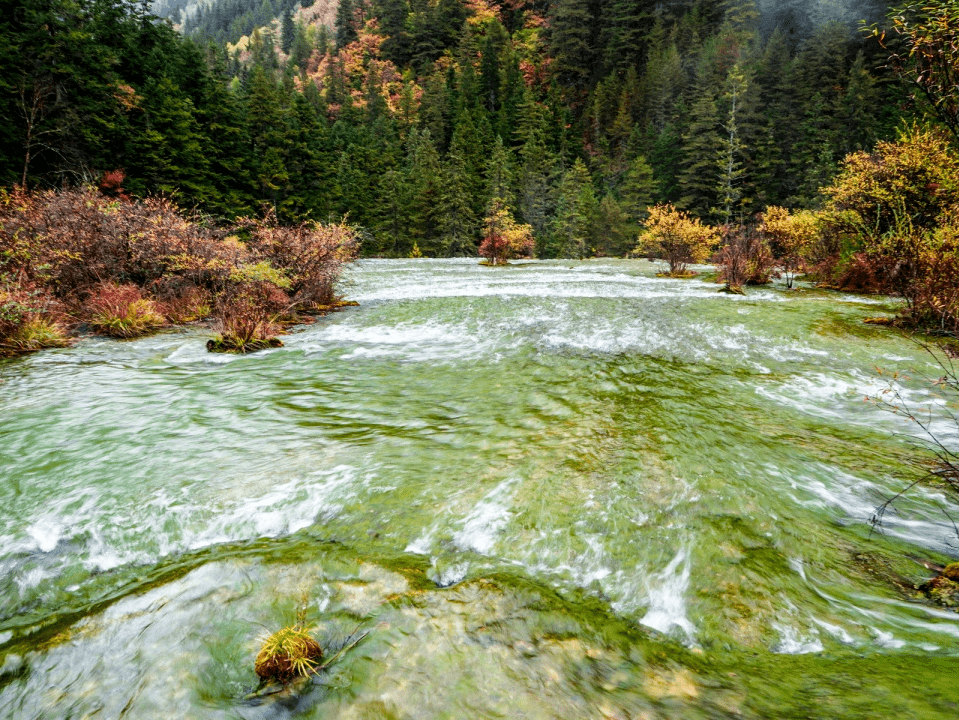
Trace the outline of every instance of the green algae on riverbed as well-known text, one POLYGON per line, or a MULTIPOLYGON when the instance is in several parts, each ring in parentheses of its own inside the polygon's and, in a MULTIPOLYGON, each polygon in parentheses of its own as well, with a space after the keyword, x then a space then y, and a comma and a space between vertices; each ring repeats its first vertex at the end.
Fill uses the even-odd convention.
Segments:
POLYGON ((906 594, 891 578, 918 585, 932 575, 913 556, 944 565, 954 558, 953 502, 932 489, 906 496, 879 535, 867 523, 873 509, 917 474, 914 427, 862 399, 886 386, 876 367, 904 371, 903 396, 945 420, 947 410, 924 377, 936 372, 927 355, 893 328, 862 324, 860 319, 895 310, 892 300, 774 287, 726 297, 711 283, 653 278, 648 262, 523 262, 492 273, 473 261, 364 261, 352 270, 350 293, 362 306, 285 336, 286 346, 247 356, 209 355, 198 331, 119 344, 90 337, 74 348, 0 363, 3 442, 0 495, 0 655, 21 657, 0 680, 0 708, 13 717, 119 716, 126 706, 135 717, 825 717, 944 716, 958 700, 950 682, 959 645, 959 615, 906 594), (335 646, 361 626, 370 636, 302 691, 252 705, 242 700, 257 685, 252 662, 264 631, 294 623, 303 606, 323 648, 335 646))

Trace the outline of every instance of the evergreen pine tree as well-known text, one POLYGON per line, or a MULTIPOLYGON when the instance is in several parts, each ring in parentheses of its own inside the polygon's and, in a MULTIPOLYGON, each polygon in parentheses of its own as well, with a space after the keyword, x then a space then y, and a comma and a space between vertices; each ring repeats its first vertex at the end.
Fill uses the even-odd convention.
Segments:
POLYGON ((556 213, 554 220, 554 236, 559 257, 574 258, 584 258, 591 249, 588 245, 593 238, 593 225, 597 208, 595 193, 589 173, 583 161, 578 158, 566 172, 559 186, 556 213))
POLYGON ((681 196, 677 206, 691 212, 698 217, 710 217, 711 209, 717 207, 717 184, 718 174, 716 164, 723 148, 717 106, 710 88, 702 88, 692 107, 690 124, 683 136, 683 144, 680 181, 681 196))
POLYGON ((287 6, 284 10, 281 17, 281 48, 284 53, 289 54, 294 42, 296 34, 296 27, 293 20, 293 12, 291 7, 287 6))
POLYGON ((553 69, 559 83, 567 92, 568 99, 574 103, 583 98, 594 70, 595 54, 591 39, 593 20, 588 0, 557 0, 551 11, 548 41, 550 53, 553 59, 553 69))
POLYGON ((142 92, 142 124, 133 149, 129 187, 139 194, 156 193, 176 197, 186 204, 204 204, 214 193, 207 174, 207 159, 203 149, 203 137, 194 116, 192 104, 168 77, 148 81, 142 92))
POLYGON ((504 202, 511 209, 513 205, 512 190, 512 173, 509 153, 504 146, 501 138, 497 136, 493 150, 485 169, 486 189, 486 198, 490 201, 498 199, 504 202))
POLYGON ((626 255, 636 244, 634 227, 618 201, 612 195, 606 194, 595 209, 595 222, 591 232, 595 255, 618 257, 626 255))
POLYGON ((637 224, 645 218, 647 208, 654 203, 656 195, 656 186, 653 169, 643 155, 634 158, 629 164, 620 193, 622 200, 620 204, 622 209, 633 223, 637 224))
POLYGON ((718 188, 719 208, 713 214, 722 218, 727 225, 733 221, 736 213, 742 211, 744 166, 743 159, 743 144, 739 126, 742 115, 748 81, 740 67, 736 65, 730 71, 725 95, 728 105, 728 109, 721 139, 721 151, 717 164, 719 168, 719 184, 718 188))
POLYGON ((446 254, 450 256, 471 256, 476 254, 477 218, 470 200, 470 184, 464 159, 457 149, 452 149, 444 166, 442 191, 440 207, 441 229, 446 245, 446 254))
POLYGON ((428 131, 412 133, 408 141, 407 160, 407 181, 409 188, 409 220, 410 236, 423 253, 430 256, 445 256, 448 250, 442 231, 441 200, 443 192, 441 166, 439 156, 428 131))
POLYGON ((358 33, 355 25, 354 12, 354 0, 339 0, 334 25, 335 30, 336 48, 341 49, 358 39, 358 33))

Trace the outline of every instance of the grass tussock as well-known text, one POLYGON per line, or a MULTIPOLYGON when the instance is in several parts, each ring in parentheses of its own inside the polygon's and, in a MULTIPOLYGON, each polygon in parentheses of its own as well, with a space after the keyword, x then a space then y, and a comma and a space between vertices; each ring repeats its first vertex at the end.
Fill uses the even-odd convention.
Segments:
POLYGON ((322 657, 322 651, 318 643, 311 637, 307 631, 299 626, 294 625, 280 630, 268 637, 256 657, 254 669, 256 673, 262 680, 283 683, 287 683, 298 677, 305 677, 315 672, 322 657))
POLYGON ((111 283, 104 283, 96 289, 87 302, 90 313, 90 323, 96 332, 112 337, 121 338, 134 338, 149 334, 163 326, 166 322, 164 316, 159 312, 155 302, 142 296, 140 289, 133 285, 118 285, 111 283))
POLYGON ((66 347, 70 345, 71 341, 65 330, 57 321, 41 315, 32 315, 19 323, 15 329, 0 342, 0 356, 9 355, 14 355, 46 349, 66 347))

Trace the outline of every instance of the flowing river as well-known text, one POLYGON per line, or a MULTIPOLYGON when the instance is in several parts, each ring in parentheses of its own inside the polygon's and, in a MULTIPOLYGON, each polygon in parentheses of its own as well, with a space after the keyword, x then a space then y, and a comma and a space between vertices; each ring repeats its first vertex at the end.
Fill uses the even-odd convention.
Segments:
POLYGON ((648 261, 531 262, 486 269, 472 260, 362 261, 350 269, 345 295, 360 302, 284 338, 286 347, 245 356, 208 355, 202 330, 187 330, 124 343, 96 338, 0 364, 0 712, 3 718, 403 718, 945 718, 959 715, 959 615, 909 598, 890 578, 918 582, 931 575, 913 557, 944 563, 959 554, 959 507, 933 490, 914 490, 890 511, 880 533, 868 524, 874 508, 917 476, 917 426, 863 398, 880 392, 898 370, 900 393, 914 407, 929 406, 940 434, 950 443, 949 403, 927 379, 941 374, 929 355, 896 330, 863 324, 862 318, 895 312, 895 301, 776 286, 727 297, 712 282, 659 279, 648 261), (357 633, 369 634, 306 684, 267 697, 247 697, 258 686, 252 663, 265 635, 299 621, 310 628, 329 656, 357 633))

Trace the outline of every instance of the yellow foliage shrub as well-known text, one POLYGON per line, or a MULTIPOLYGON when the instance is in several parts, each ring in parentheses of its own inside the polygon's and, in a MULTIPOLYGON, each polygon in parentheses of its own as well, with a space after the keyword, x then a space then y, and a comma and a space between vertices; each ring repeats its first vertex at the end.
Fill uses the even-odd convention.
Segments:
POLYGON ((688 275, 688 264, 705 262, 719 241, 720 229, 702 224, 699 219, 690 217, 687 213, 676 210, 672 205, 666 204, 650 207, 645 225, 646 229, 640 234, 637 252, 654 254, 660 256, 668 263, 670 276, 688 275))

